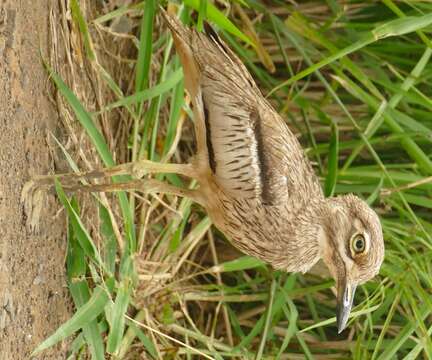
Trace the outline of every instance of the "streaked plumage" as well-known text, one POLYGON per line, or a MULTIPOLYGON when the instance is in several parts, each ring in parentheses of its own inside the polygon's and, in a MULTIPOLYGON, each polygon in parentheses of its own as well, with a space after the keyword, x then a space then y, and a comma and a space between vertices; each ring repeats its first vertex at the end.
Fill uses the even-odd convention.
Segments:
POLYGON ((306 272, 322 257, 338 284, 338 300, 342 308, 338 314, 339 331, 344 328, 357 284, 366 281, 378 272, 383 258, 383 243, 381 226, 377 215, 362 200, 352 195, 325 200, 317 178, 299 143, 280 116, 264 98, 247 70, 238 58, 207 24, 203 33, 184 27, 180 22, 162 11, 172 33, 184 70, 186 87, 192 98, 194 108, 198 153, 194 164, 200 184, 199 196, 216 226, 226 234, 233 244, 246 253, 260 258, 278 269, 306 272), (361 253, 352 251, 352 244, 366 244, 368 248, 361 253))

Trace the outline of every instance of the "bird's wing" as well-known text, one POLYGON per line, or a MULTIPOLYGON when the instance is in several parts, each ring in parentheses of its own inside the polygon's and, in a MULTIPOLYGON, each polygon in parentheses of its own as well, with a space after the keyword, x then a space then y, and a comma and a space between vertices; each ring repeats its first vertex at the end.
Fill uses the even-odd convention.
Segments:
POLYGON ((207 143, 212 167, 217 181, 225 191, 235 197, 258 198, 265 204, 291 203, 303 195, 303 199, 322 192, 317 178, 297 139, 280 116, 263 97, 250 74, 240 60, 210 27, 206 27, 206 36, 200 34, 195 38, 193 53, 201 70, 201 85, 207 136, 207 143))
POLYGON ((215 176, 216 182, 229 194, 234 197, 259 198, 266 203, 275 203, 278 197, 284 197, 286 192, 285 169, 283 147, 277 147, 284 141, 278 134, 272 133, 280 124, 272 124, 266 121, 267 114, 263 114, 255 95, 246 89, 225 80, 206 76, 211 69, 207 69, 202 86, 204 113, 206 123, 207 139, 207 144, 211 169, 215 176))
POLYGON ((208 100, 204 97, 205 114, 209 138, 207 142, 214 159, 212 170, 215 172, 217 182, 228 193, 235 197, 258 198, 262 203, 270 205, 291 203, 320 194, 322 190, 316 176, 297 139, 284 122, 278 113, 264 100, 259 97, 251 107, 236 106, 237 96, 233 96, 233 92, 228 93, 218 99, 214 91, 208 100))
POLYGON ((218 185, 229 195, 236 198, 258 199, 265 204, 275 204, 286 201, 302 187, 310 188, 315 191, 317 180, 297 140, 281 118, 263 97, 251 76, 241 61, 208 25, 205 26, 205 34, 186 28, 175 19, 165 15, 174 36, 184 69, 186 86, 191 94, 201 96, 202 113, 205 123, 205 132, 208 164, 218 185))

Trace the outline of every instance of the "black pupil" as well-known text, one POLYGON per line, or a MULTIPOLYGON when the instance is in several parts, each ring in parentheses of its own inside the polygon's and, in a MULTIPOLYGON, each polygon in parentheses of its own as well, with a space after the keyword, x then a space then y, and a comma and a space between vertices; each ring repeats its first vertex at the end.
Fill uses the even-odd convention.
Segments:
POLYGON ((355 243, 355 247, 357 251, 362 251, 364 246, 364 242, 362 238, 358 238, 355 243))

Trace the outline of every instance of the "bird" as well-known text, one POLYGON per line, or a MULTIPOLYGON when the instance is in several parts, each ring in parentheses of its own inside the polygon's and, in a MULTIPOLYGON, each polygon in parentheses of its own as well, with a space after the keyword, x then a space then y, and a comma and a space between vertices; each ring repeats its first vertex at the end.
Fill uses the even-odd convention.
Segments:
MULTIPOLYGON (((280 115, 265 98, 243 63, 209 24, 205 21, 203 32, 183 25, 176 16, 168 14, 161 6, 160 11, 170 31, 183 68, 185 87, 191 99, 196 143, 196 153, 188 164, 166 164, 142 160, 88 173, 60 175, 56 178, 65 180, 71 177, 95 177, 131 174, 138 179, 125 184, 92 185, 91 191, 104 191, 134 189, 150 192, 159 192, 188 197, 203 206, 215 226, 243 253, 256 257, 276 269, 288 272, 307 272, 322 258, 336 284, 336 314, 338 334, 345 329, 352 306, 356 287, 372 278, 378 273, 384 257, 384 244, 381 223, 377 214, 365 201, 352 194, 326 198, 316 175, 297 138, 280 115), (153 179, 143 179, 144 175, 158 172, 178 174, 197 180, 199 187, 194 189, 181 188, 153 179)), ((45 183, 50 177, 41 177, 39 183, 45 183)))
POLYGON ((194 108, 195 131, 197 140, 197 156, 194 160, 194 167, 199 184, 199 197, 214 224, 243 252, 270 264, 273 268, 289 272, 307 272, 320 258, 326 264, 337 285, 337 324, 339 333, 345 329, 353 301, 356 287, 378 274, 384 255, 384 244, 381 224, 378 215, 363 200, 352 194, 330 198, 325 198, 319 181, 297 138, 262 94, 251 75, 241 61, 208 23, 204 23, 204 32, 186 27, 174 17, 161 10, 164 18, 172 34, 184 71, 186 89, 191 97, 194 108))

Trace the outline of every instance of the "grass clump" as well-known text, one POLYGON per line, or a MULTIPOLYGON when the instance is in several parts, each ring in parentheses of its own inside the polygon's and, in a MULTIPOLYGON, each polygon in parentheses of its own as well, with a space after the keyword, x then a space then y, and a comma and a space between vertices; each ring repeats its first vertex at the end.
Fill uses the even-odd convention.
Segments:
MULTIPOLYGON (((70 292, 76 308, 75 315, 37 348, 36 353, 74 334, 69 357, 116 358, 181 358, 330 359, 335 358, 380 359, 432 357, 432 283, 431 148, 432 124, 430 27, 432 6, 428 1, 404 2, 303 2, 297 4, 281 1, 240 0, 230 3, 185 0, 168 6, 176 10, 184 22, 200 27, 206 18, 217 26, 222 36, 246 64, 265 95, 298 134, 323 183, 327 195, 351 192, 364 197, 381 215, 387 254, 379 276, 359 288, 349 329, 338 337, 335 325, 333 281, 313 273, 304 275, 275 272, 255 259, 238 254, 212 225, 203 210, 188 200, 160 194, 127 193, 68 196, 58 181, 55 188, 69 219, 68 254, 66 264, 70 292)), ((61 7, 58 22, 53 12, 52 39, 54 44, 47 68, 58 92, 55 99, 72 142, 62 148, 72 170, 86 170, 141 159, 165 162, 186 162, 194 150, 189 99, 185 96, 182 71, 171 40, 158 14, 158 1, 149 0, 117 6, 113 0, 100 5, 72 0, 69 8, 61 7), (63 44, 68 63, 62 63, 58 44, 63 44)), ((157 178, 186 187, 196 186, 177 176, 161 174, 157 178)), ((112 182, 127 181, 128 177, 116 178, 112 182)))

